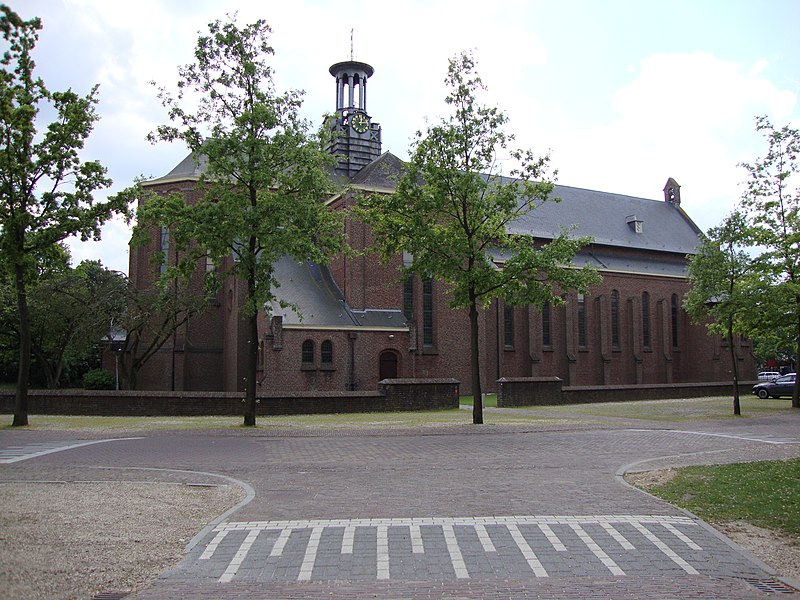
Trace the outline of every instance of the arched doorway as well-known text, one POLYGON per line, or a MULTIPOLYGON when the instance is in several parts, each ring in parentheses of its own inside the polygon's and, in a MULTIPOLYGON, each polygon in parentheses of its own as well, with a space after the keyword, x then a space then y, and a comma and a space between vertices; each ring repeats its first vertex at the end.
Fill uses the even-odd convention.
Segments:
POLYGON ((379 356, 379 381, 385 379, 393 379, 398 377, 398 356, 396 352, 392 350, 383 350, 379 356))

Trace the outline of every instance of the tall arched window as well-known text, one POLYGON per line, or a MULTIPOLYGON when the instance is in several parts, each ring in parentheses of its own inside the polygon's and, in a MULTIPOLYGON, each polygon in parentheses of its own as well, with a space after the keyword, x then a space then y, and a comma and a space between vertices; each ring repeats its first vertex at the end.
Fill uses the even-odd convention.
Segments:
POLYGON ((644 349, 650 349, 651 343, 650 320, 650 298, 649 293, 645 291, 642 295, 641 307, 642 311, 642 341, 644 349))
POLYGON ((577 309, 578 331, 578 343, 579 349, 587 349, 586 303, 584 294, 578 294, 577 299, 577 309))
POLYGON ((408 274, 405 279, 403 287, 403 312, 406 320, 411 320, 413 317, 413 274, 408 274))
POLYGON ((617 290, 612 290, 610 298, 611 322, 611 338, 612 348, 616 350, 620 350, 620 336, 619 313, 619 294, 617 290))
POLYGON ((672 344, 673 348, 677 348, 679 344, 679 335, 678 328, 679 322, 678 318, 679 312, 678 294, 672 294, 671 301, 671 322, 672 344))
POLYGON ((302 345, 302 362, 304 366, 313 365, 314 361, 314 342, 311 340, 305 340, 302 345))
POLYGON ((552 347, 551 326, 551 303, 546 301, 542 308, 541 314, 542 318, 542 345, 547 348, 552 347))
POLYGON ((434 341, 433 294, 433 282, 431 277, 426 277, 423 281, 423 345, 429 347, 434 345, 434 341))
POLYGON ((331 340, 324 340, 321 344, 321 366, 331 366, 333 362, 333 348, 331 340))
POLYGON ((513 348, 514 344, 514 310, 512 305, 504 303, 504 346, 507 348, 513 348))

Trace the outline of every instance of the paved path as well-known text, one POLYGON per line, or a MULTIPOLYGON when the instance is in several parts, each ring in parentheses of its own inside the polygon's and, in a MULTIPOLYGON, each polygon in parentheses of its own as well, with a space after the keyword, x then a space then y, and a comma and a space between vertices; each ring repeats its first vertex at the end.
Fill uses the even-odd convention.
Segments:
POLYGON ((224 520, 207 528, 191 543, 184 562, 135 598, 280 598, 321 597, 346 598, 769 598, 770 593, 789 591, 769 569, 698 520, 621 482, 619 475, 625 468, 645 469, 658 466, 800 456, 800 415, 778 420, 751 419, 643 429, 600 424, 597 429, 472 427, 431 430, 346 433, 326 431, 299 435, 265 430, 192 433, 148 433, 140 439, 118 439, 112 443, 58 442, 45 454, 33 452, 48 435, 34 432, 0 432, 0 448, 10 446, 27 459, 1 466, 0 481, 87 477, 91 479, 149 479, 176 474, 206 481, 216 474, 244 482, 253 492, 247 502, 224 520))

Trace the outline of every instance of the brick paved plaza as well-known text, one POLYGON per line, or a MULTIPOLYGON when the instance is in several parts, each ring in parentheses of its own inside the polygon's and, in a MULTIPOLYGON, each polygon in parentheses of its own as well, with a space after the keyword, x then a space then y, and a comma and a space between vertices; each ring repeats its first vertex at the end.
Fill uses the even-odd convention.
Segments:
POLYGON ((182 564, 133 597, 140 599, 171 598, 705 598, 746 598, 793 597, 771 570, 697 519, 625 484, 619 475, 626 469, 641 470, 665 466, 800 456, 800 417, 753 419, 640 429, 601 420, 587 426, 529 427, 468 426, 428 430, 294 433, 268 430, 150 434, 107 441, 33 432, 0 433, 0 479, 76 477, 90 467, 94 476, 124 480, 183 479, 212 482, 221 477, 241 482, 250 493, 242 505, 218 523, 212 523, 191 542, 182 564))

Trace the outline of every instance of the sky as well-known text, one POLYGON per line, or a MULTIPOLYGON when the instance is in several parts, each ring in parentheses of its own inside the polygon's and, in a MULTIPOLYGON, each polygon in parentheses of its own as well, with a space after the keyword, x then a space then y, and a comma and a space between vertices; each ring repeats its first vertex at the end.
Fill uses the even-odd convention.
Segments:
MULTIPOLYGON (((747 175, 740 162, 751 162, 766 152, 765 140, 755 130, 755 116, 767 115, 776 126, 800 126, 800 44, 797 40, 800 6, 799 0, 481 0, 346 0, 136 0, 10 0, 10 6, 24 18, 39 16, 44 23, 35 53, 37 72, 51 90, 71 89, 84 95, 99 83, 98 122, 84 150, 85 159, 101 161, 115 185, 98 193, 99 198, 129 186, 138 175, 151 179, 166 174, 188 154, 180 144, 150 144, 144 137, 168 119, 157 97, 157 86, 174 90, 179 67, 191 62, 198 34, 206 32, 208 23, 236 13, 240 26, 262 18, 271 26, 276 88, 305 90, 302 115, 319 127, 324 113, 335 110, 335 83, 328 66, 352 57, 376 69, 367 86, 367 113, 382 126, 383 148, 406 160, 413 135, 446 114, 444 81, 449 58, 471 49, 487 89, 482 101, 505 111, 518 146, 551 156, 560 184, 658 200, 669 176, 681 185, 682 207, 703 231, 718 224, 736 206, 747 175)), ((85 259, 99 259, 109 268, 127 272, 130 227, 119 219, 105 225, 101 242, 69 241, 74 265, 85 259)))

